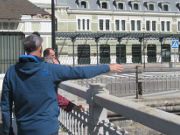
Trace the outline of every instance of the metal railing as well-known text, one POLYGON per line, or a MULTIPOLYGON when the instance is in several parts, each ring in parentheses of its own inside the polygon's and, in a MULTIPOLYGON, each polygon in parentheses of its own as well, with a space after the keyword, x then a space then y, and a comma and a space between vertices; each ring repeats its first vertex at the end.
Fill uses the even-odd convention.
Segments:
MULTIPOLYGON (((176 115, 168 113, 158 109, 153 108, 137 103, 119 98, 108 94, 107 90, 103 88, 104 87, 100 84, 91 84, 89 88, 86 88, 70 82, 64 82, 59 85, 59 88, 68 92, 75 95, 85 99, 89 105, 89 111, 83 116, 82 114, 74 113, 72 116, 76 114, 76 117, 72 117, 72 119, 79 117, 77 121, 81 121, 87 129, 84 130, 86 130, 88 135, 94 135, 101 134, 106 135, 111 135, 113 131, 114 131, 113 135, 117 135, 115 133, 122 135, 128 134, 128 132, 120 128, 118 132, 117 131, 118 128, 114 128, 108 121, 108 123, 104 122, 107 120, 107 109, 118 114, 120 114, 125 117, 140 123, 151 128, 160 132, 165 133, 163 134, 179 135, 180 131, 180 117, 176 115)), ((67 122, 67 117, 65 122, 62 117, 69 114, 63 114, 61 118, 61 124, 62 126, 63 124, 67 129, 71 129, 69 126, 67 127, 65 125, 68 125, 67 122)), ((72 122, 69 125, 73 124, 73 131, 78 131, 82 129, 77 130, 76 128, 78 124, 75 122, 70 121, 72 122)), ((72 134, 78 134, 80 133, 74 132, 71 131, 72 134)), ((85 135, 86 135, 84 131, 83 133, 85 135)))
POLYGON ((109 92, 112 95, 119 96, 117 97, 130 96, 135 96, 137 92, 137 89, 141 89, 141 94, 147 94, 161 92, 169 91, 174 90, 179 90, 180 88, 180 72, 178 71, 174 71, 176 72, 144 72, 132 73, 124 74, 126 73, 116 74, 105 74, 91 79, 75 80, 71 82, 76 83, 82 86, 89 87, 89 84, 92 83, 100 83, 104 84, 106 88, 109 92))

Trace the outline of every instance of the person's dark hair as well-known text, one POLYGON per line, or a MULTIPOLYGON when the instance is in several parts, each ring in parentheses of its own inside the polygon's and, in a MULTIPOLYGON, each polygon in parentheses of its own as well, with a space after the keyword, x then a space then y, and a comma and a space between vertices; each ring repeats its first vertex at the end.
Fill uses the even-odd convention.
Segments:
POLYGON ((34 34, 40 37, 40 33, 36 31, 35 31, 31 34, 34 34))
POLYGON ((42 44, 43 40, 41 37, 35 34, 30 34, 32 35, 28 36, 25 38, 23 43, 25 52, 29 54, 30 53, 37 50, 42 44))
POLYGON ((51 48, 46 48, 43 52, 43 57, 47 57, 50 53, 50 50, 54 50, 51 48))

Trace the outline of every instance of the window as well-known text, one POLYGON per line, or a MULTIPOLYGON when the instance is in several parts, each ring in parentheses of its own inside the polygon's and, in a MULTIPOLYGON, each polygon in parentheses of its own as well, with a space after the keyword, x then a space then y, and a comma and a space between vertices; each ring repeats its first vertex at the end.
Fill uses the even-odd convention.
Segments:
POLYGON ((110 30, 110 22, 107 18, 106 21, 106 30, 110 30))
POLYGON ((141 21, 139 19, 137 22, 137 30, 140 31, 141 29, 141 21))
POLYGON ((83 18, 79 18, 78 20, 77 18, 77 29, 80 31, 89 31, 90 29, 90 19, 83 18))
POLYGON ((178 21, 178 31, 180 31, 180 21, 178 21))
POLYGON ((152 21, 152 31, 156 31, 156 21, 152 21))
POLYGON ((120 21, 119 20, 115 20, 115 22, 116 30, 119 31, 120 29, 120 21))
POLYGON ((131 30, 134 31, 135 31, 135 21, 133 20, 131 20, 131 30))
POLYGON ((141 31, 141 20, 131 20, 131 31, 141 31))
POLYGON ((161 31, 165 31, 165 22, 163 21, 161 21, 161 31))
POLYGON ((116 62, 119 63, 126 63, 126 45, 124 44, 117 44, 116 47, 116 62))
POLYGON ((161 31, 166 32, 170 32, 171 30, 171 26, 170 21, 161 21, 161 31))
POLYGON ((124 8, 124 4, 122 3, 118 3, 117 8, 123 10, 124 8))
POLYGON ((139 10, 139 4, 138 3, 134 3, 134 10, 139 10))
POLYGON ((149 4, 148 8, 149 7, 148 9, 152 11, 154 11, 154 4, 149 4))
POLYGON ((83 25, 83 30, 85 30, 85 19, 81 20, 83 21, 82 24, 83 22, 82 27, 83 25))
POLYGON ((110 63, 110 45, 106 44, 102 44, 101 46, 100 44, 100 62, 101 64, 110 63))
POLYGON ((164 6, 163 4, 163 11, 169 11, 169 7, 166 3, 164 6))
POLYGON ((170 21, 165 22, 167 23, 167 31, 170 31, 170 21))
POLYGON ((125 26, 126 28, 125 21, 126 20, 115 20, 115 28, 116 26, 115 30, 118 31, 125 31, 126 30, 125 26))
POLYGON ((156 62, 156 49, 157 51, 156 45, 152 44, 148 44, 147 47, 147 59, 148 63, 151 63, 156 62))
POLYGON ((8 22, 4 22, 3 24, 3 28, 4 30, 8 30, 8 27, 9 23, 8 22))
POLYGON ((110 29, 110 19, 99 19, 99 30, 102 31, 109 31, 110 29))
POLYGON ((163 44, 162 47, 162 51, 161 56, 162 54, 161 58, 162 56, 162 62, 170 62, 171 58, 171 48, 170 44, 163 44))
POLYGON ((90 45, 85 44, 83 45, 78 45, 77 49, 78 63, 79 64, 90 64, 90 45))
POLYGON ((82 29, 81 28, 81 21, 82 20, 78 19, 78 30, 82 29))
POLYGON ((133 44, 132 47, 132 62, 135 63, 141 63, 142 61, 142 57, 141 44, 133 44))
POLYGON ((101 19, 99 21, 99 29, 102 30, 103 30, 104 26, 103 25, 103 21, 105 20, 101 19))
POLYGON ((152 21, 148 20, 146 22, 146 31, 156 31, 156 21, 152 21))
POLYGON ((87 2, 85 1, 81 1, 81 8, 87 8, 87 2))
POLYGON ((107 2, 102 2, 101 4, 101 8, 104 9, 108 9, 108 5, 107 2))
POLYGON ((126 28, 125 21, 126 20, 121 20, 121 22, 122 30, 125 31, 126 30, 125 26, 126 28))
POLYGON ((150 31, 150 21, 146 21, 146 30, 149 31, 150 31))
POLYGON ((0 30, 17 30, 18 24, 17 22, 0 22, 0 30))

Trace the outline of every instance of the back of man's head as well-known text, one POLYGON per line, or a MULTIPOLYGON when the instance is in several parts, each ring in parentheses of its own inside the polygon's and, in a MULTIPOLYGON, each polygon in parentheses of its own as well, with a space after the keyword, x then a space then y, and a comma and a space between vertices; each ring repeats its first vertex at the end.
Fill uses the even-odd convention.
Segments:
POLYGON ((34 34, 32 34, 30 35, 25 38, 23 43, 25 52, 28 54, 30 54, 30 53, 35 51, 40 47, 42 46, 43 39, 41 37, 34 34))

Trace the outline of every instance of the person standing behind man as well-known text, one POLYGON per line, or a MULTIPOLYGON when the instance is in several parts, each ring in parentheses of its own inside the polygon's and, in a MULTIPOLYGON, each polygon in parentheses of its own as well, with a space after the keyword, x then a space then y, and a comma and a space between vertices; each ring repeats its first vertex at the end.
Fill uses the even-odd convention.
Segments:
MULTIPOLYGON (((57 96, 58 101, 58 105, 62 108, 68 112, 72 111, 72 109, 83 110, 82 106, 81 105, 77 106, 73 103, 63 96, 59 94, 57 96)), ((60 62, 57 58, 55 54, 55 50, 54 52, 53 48, 47 48, 43 51, 43 55, 45 62, 46 62, 54 64, 60 64, 60 62)))
POLYGON ((56 56, 55 51, 54 52, 53 48, 46 48, 43 52, 43 56, 45 61, 49 63, 58 64, 60 64, 60 62, 56 56))
POLYGON ((103 65, 92 66, 76 67, 65 66, 60 64, 52 64, 44 62, 41 58, 42 52, 42 38, 34 34, 26 37, 23 43, 25 52, 28 54, 19 57, 19 62, 8 69, 5 75, 3 82, 1 102, 2 123, 3 127, 3 131, 4 135, 8 135, 9 133, 11 115, 10 112, 10 101, 12 100, 14 103, 14 107, 17 125, 18 135, 58 135, 59 125, 58 117, 59 115, 59 107, 57 101, 57 86, 60 82, 72 79, 77 79, 90 78, 111 71, 117 72, 121 72, 123 69, 122 65, 117 64, 103 65), (12 99, 8 98, 12 96, 14 97, 12 99))

